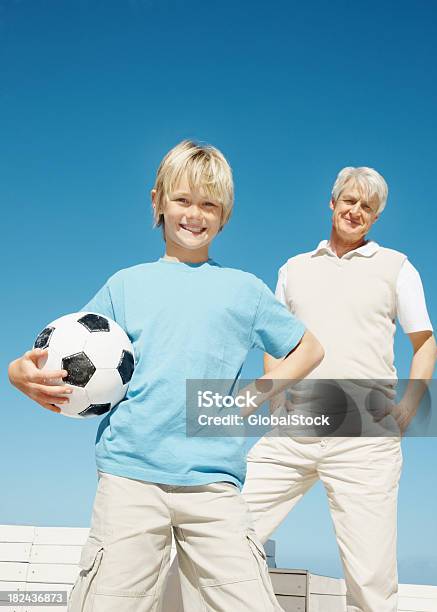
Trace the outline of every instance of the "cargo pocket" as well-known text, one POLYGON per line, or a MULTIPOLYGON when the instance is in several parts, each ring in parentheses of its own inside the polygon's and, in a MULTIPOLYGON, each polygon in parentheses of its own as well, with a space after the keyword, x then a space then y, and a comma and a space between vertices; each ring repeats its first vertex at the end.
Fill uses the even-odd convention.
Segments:
POLYGON ((92 600, 95 592, 95 578, 102 560, 103 552, 103 547, 100 543, 87 542, 83 548, 79 563, 80 572, 70 594, 67 610, 69 612, 87 612, 92 610, 93 604, 92 600))
POLYGON ((266 558, 266 554, 264 549, 253 529, 250 529, 246 534, 247 540, 255 562, 257 569, 258 576, 261 594, 265 603, 265 608, 266 612, 283 612, 283 610, 276 599, 270 577, 266 558))

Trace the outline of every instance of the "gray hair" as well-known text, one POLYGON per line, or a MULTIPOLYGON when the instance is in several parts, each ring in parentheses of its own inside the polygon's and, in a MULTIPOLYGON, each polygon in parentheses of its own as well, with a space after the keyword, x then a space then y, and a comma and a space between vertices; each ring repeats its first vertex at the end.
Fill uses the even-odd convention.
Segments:
POLYGON ((332 199, 336 202, 348 181, 353 180, 358 187, 366 196, 368 200, 377 195, 379 205, 377 213, 380 214, 384 209, 386 204, 388 193, 388 187, 384 178, 375 170, 369 167, 345 167, 338 174, 332 190, 332 199))

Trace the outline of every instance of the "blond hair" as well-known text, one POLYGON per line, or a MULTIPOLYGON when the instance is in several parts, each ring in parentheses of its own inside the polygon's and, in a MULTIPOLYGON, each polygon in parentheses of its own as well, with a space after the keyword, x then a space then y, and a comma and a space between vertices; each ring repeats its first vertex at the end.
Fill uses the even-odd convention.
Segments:
POLYGON ((388 195, 388 187, 384 178, 375 169, 368 167, 345 167, 339 173, 334 184, 332 192, 332 198, 334 202, 338 199, 346 184, 349 180, 353 180, 360 191, 364 193, 369 200, 376 196, 379 204, 377 214, 379 214, 384 210, 388 195))
POLYGON ((184 140, 171 149, 165 156, 161 162, 157 172, 154 188, 156 192, 154 202, 154 225, 158 227, 164 224, 164 215, 163 215, 165 199, 185 173, 191 188, 202 188, 210 198, 222 206, 220 229, 228 222, 232 212, 234 197, 233 179, 231 167, 221 152, 216 148, 210 145, 202 145, 189 140, 184 140))

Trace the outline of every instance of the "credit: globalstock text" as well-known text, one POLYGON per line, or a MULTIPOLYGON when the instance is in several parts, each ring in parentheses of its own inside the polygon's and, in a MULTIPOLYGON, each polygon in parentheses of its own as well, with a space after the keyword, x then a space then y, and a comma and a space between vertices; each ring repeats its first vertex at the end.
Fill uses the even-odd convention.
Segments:
POLYGON ((257 426, 271 426, 273 427, 284 426, 288 427, 301 425, 302 426, 330 426, 329 416, 325 415, 319 415, 314 417, 301 415, 295 415, 289 414, 284 416, 253 414, 245 417, 239 415, 231 414, 220 416, 216 415, 212 416, 200 414, 197 419, 198 424, 202 426, 242 426, 246 424, 257 426))

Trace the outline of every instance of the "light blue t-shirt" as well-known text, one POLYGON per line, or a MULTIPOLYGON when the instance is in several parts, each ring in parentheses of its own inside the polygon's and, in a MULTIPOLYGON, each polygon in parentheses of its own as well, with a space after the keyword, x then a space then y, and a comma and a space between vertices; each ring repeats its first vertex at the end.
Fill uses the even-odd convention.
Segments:
POLYGON ((298 344, 304 332, 304 327, 274 296, 267 286, 252 274, 221 266, 210 259, 200 264, 190 264, 161 259, 156 262, 137 265, 120 271, 113 275, 91 301, 80 310, 104 314, 113 319, 125 330, 134 346, 135 368, 125 399, 101 421, 96 438, 96 460, 98 470, 120 476, 171 485, 198 485, 228 480, 242 487, 246 471, 244 439, 235 437, 186 437, 186 379, 237 379, 249 350, 255 346, 277 358, 285 356, 298 344))

